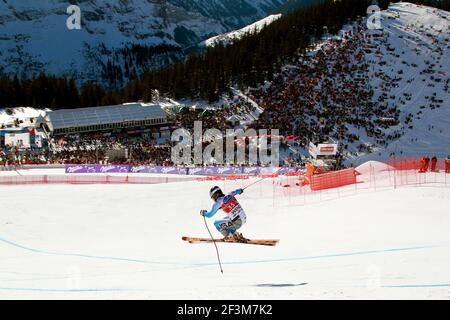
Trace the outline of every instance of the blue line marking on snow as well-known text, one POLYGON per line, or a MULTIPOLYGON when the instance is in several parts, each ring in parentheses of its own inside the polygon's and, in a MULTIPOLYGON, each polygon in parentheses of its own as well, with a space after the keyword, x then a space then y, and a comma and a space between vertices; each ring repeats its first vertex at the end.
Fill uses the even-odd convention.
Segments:
POLYGON ((440 287, 450 287, 450 283, 446 284, 446 283, 442 284, 418 284, 400 285, 389 285, 383 286, 381 287, 388 288, 421 288, 440 287))
POLYGON ((171 265, 182 265, 187 266, 185 265, 191 265, 187 263, 165 262, 151 261, 135 259, 115 257, 99 256, 81 254, 71 253, 61 253, 42 250, 27 247, 0 237, 0 242, 3 242, 12 246, 17 247, 24 250, 37 253, 60 256, 66 256, 79 257, 93 259, 112 260, 129 262, 133 262, 147 264, 171 265))
MULTIPOLYGON (((32 252, 58 256, 68 256, 92 259, 112 260, 116 261, 131 262, 146 264, 169 265, 175 265, 182 266, 186 268, 198 267, 216 265, 218 262, 188 262, 184 263, 176 262, 163 262, 134 259, 115 257, 99 256, 71 253, 62 253, 40 250, 27 247, 0 237, 0 241, 15 247, 32 252)), ((332 254, 313 256, 286 258, 272 259, 224 262, 224 265, 255 264, 260 263, 283 262, 291 261, 308 260, 328 258, 371 254, 395 252, 424 249, 440 247, 436 245, 430 245, 428 246, 418 246, 412 247, 394 248, 378 250, 363 251, 332 254)))
MULTIPOLYGON (((337 254, 332 254, 315 256, 311 256, 291 258, 281 258, 277 259, 257 260, 245 261, 225 262, 223 264, 233 265, 236 264, 253 264, 260 263, 277 262, 281 262, 303 260, 309 260, 326 258, 350 256, 372 254, 381 253, 385 253, 403 251, 415 250, 433 248, 440 246, 434 245, 428 246, 419 246, 413 247, 395 248, 379 250, 364 251, 343 253, 337 254)), ((199 265, 214 265, 218 263, 209 263, 207 264, 196 264, 199 265)))

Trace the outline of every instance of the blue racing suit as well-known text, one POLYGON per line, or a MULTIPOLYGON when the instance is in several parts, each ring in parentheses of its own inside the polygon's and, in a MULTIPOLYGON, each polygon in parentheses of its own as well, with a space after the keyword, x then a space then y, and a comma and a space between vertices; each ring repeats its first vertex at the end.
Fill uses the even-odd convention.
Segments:
POLYGON ((223 219, 215 221, 214 224, 217 230, 222 233, 225 237, 230 235, 234 235, 238 229, 244 225, 246 221, 246 215, 243 209, 235 197, 236 195, 240 195, 243 191, 242 189, 237 189, 229 194, 221 197, 217 199, 210 211, 205 213, 204 216, 208 218, 212 217, 217 213, 219 209, 222 209, 228 216, 223 219))

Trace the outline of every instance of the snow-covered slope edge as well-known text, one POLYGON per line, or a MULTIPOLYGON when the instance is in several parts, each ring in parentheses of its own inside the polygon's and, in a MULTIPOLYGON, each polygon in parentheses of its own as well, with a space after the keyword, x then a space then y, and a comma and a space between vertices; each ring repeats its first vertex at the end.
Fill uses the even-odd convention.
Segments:
POLYGON ((277 14, 275 15, 271 15, 241 29, 233 31, 220 35, 213 37, 201 42, 200 46, 206 46, 208 47, 217 45, 218 43, 222 43, 223 45, 227 45, 234 41, 239 39, 246 34, 253 33, 258 33, 261 29, 270 24, 278 19, 283 15, 277 14))

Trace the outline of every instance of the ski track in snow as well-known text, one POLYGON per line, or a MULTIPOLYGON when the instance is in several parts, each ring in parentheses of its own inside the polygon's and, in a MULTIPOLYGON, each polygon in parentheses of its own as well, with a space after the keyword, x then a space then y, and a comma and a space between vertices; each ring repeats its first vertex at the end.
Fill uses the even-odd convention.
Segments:
POLYGON ((0 291, 19 291, 40 292, 54 292, 73 293, 94 292, 123 292, 142 291, 144 290, 132 289, 123 289, 119 288, 103 289, 99 288, 79 289, 61 289, 39 288, 4 288, 0 287, 0 291))
POLYGON ((45 254, 50 255, 63 256, 82 257, 80 258, 96 259, 111 260, 118 261, 131 262, 149 264, 177 265, 190 265, 183 263, 163 262, 151 261, 135 259, 115 257, 99 256, 87 255, 83 254, 71 253, 61 253, 48 251, 27 247, 12 241, 2 238, 0 238, 0 241, 15 247, 17 247, 27 251, 32 251, 30 252, 45 254))
MULTIPOLYGON (((250 218, 242 231, 251 238, 276 238, 281 240, 277 247, 266 248, 250 245, 218 244, 225 273, 220 274, 213 246, 203 244, 193 245, 181 241, 181 235, 205 235, 205 225, 198 218, 198 211, 211 205, 208 193, 212 182, 192 181, 157 185, 67 185, 1 186, 0 201, 3 207, 0 222, 0 298, 160 298, 231 298, 236 299, 283 298, 405 298, 439 298, 448 297, 449 239, 450 217, 446 211, 450 200, 450 189, 427 185, 416 187, 385 188, 382 192, 366 190, 336 199, 302 206, 296 205, 272 206, 273 200, 262 193, 263 186, 248 189, 239 199, 250 218), (372 265, 379 269, 380 285, 375 293, 365 287, 372 265), (67 285, 77 274, 70 271, 72 267, 78 268, 81 286, 73 287, 67 285), (173 201, 172 194, 177 194, 177 201, 173 201)), ((229 191, 242 186, 240 181, 223 184, 224 191, 229 191)), ((361 168, 362 177, 372 171, 361 168)), ((443 182, 445 173, 436 178, 443 182)), ((384 187, 384 180, 376 181, 384 187)), ((339 192, 344 193, 345 186, 339 192)))
MULTIPOLYGON (((54 252, 27 247, 12 241, 0 237, 0 241, 6 244, 29 252, 48 255, 63 256, 69 256, 90 259, 98 259, 109 260, 113 262, 124 262, 144 264, 172 265, 183 266, 183 267, 164 269, 165 271, 204 267, 216 266, 218 262, 206 262, 192 263, 172 262, 150 261, 142 259, 134 259, 117 257, 97 256, 74 253, 70 253, 54 252)), ((385 254, 407 251, 421 250, 442 247, 442 245, 428 245, 424 246, 418 246, 362 251, 335 253, 313 256, 291 257, 279 259, 267 259, 239 261, 228 261, 222 262, 222 265, 231 265, 254 264, 266 263, 289 262, 320 259, 355 256, 362 255, 385 254)), ((52 288, 28 288, 0 287, 0 291, 15 291, 42 292, 65 293, 113 292, 145 292, 145 289, 127 288, 92 288, 74 289, 52 288)), ((418 288, 441 287, 449 287, 450 284, 406 284, 402 285, 389 285, 381 286, 384 288, 418 288)), ((58 276, 56 277, 46 277, 26 279, 20 279, 21 281, 26 280, 36 281, 66 279, 68 276, 58 276)), ((296 286, 291 284, 287 285, 274 284, 270 287, 296 286)), ((87 279, 104 275, 88 275, 87 279)), ((146 272, 159 271, 161 270, 146 270, 140 272, 146 272)), ((0 281, 5 281, 5 279, 0 279, 0 281)), ((308 283, 303 283, 299 285, 304 285, 308 283)), ((3 271, 2 273, 9 273, 3 271)), ((255 285, 262 287, 262 285, 255 285)))
MULTIPOLYGON (((222 265, 249 264, 264 263, 281 262, 303 260, 317 259, 361 255, 396 252, 397 251, 405 251, 441 247, 441 245, 428 245, 424 246, 419 246, 383 249, 363 251, 338 253, 332 253, 324 255, 297 257, 292 257, 277 259, 272 259, 250 260, 245 261, 223 262, 222 265)), ((172 262, 150 261, 137 259, 123 258, 117 257, 97 256, 73 253, 61 253, 42 250, 27 247, 0 237, 0 241, 10 245, 24 250, 43 254, 61 256, 68 256, 92 259, 99 259, 125 262, 129 262, 149 264, 172 265, 199 267, 215 265, 218 263, 212 262, 186 263, 178 262, 172 262)))
POLYGON ((450 287, 450 283, 448 284, 416 284, 404 285, 400 285, 382 286, 385 288, 421 288, 440 287, 450 287))

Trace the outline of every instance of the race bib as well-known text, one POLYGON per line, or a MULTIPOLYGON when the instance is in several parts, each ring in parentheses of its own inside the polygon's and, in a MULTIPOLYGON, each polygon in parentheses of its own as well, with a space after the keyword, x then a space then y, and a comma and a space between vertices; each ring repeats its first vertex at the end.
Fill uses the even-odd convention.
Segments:
POLYGON ((222 207, 223 211, 225 212, 233 219, 235 218, 243 212, 242 208, 234 196, 226 196, 224 200, 222 207))

